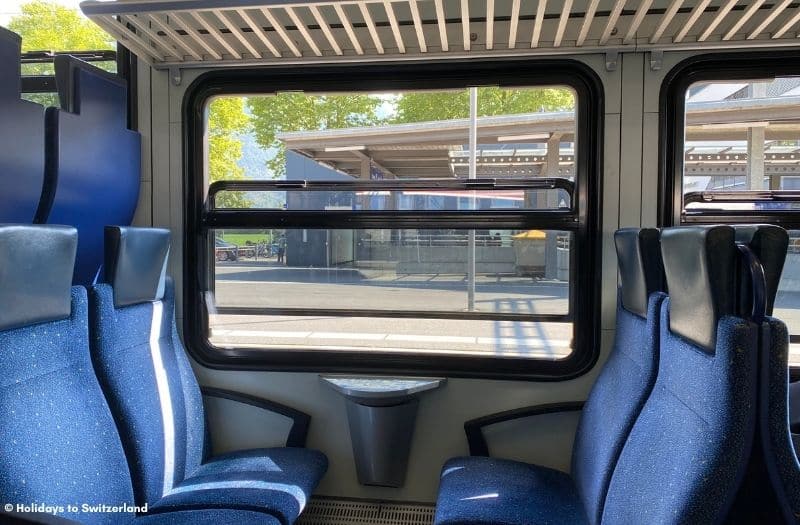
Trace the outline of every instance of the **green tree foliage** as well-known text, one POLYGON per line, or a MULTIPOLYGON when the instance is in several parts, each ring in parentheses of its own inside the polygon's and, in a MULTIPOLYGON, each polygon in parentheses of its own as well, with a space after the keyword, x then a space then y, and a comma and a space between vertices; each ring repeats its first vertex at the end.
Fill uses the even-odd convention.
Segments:
POLYGON ((21 6, 21 14, 13 18, 7 28, 23 36, 22 47, 23 52, 32 51, 70 51, 115 49, 115 42, 110 36, 89 20, 83 17, 77 10, 66 7, 56 3, 43 0, 34 0, 21 6))
MULTIPOLYGON (((238 97, 215 98, 209 105, 207 129, 208 141, 208 170, 210 182, 222 180, 240 180, 245 179, 244 169, 238 163, 242 155, 242 142, 240 136, 250 131, 250 120, 245 111, 245 99, 238 97)), ((251 201, 244 192, 225 192, 217 195, 217 206, 232 208, 247 208, 253 205, 251 201)))
POLYGON ((383 102, 377 97, 366 95, 334 95, 312 96, 299 93, 280 93, 274 96, 256 97, 249 98, 247 103, 253 119, 253 129, 258 143, 265 148, 274 149, 277 153, 266 163, 275 178, 282 178, 285 172, 285 153, 283 145, 277 138, 278 134, 286 132, 334 129, 350 127, 375 125, 382 122, 377 110, 383 102))
MULTIPOLYGON (((529 113, 543 111, 555 111, 572 109, 574 105, 574 96, 569 90, 558 88, 523 88, 515 89, 492 87, 478 88, 478 117, 529 113)), ((402 95, 397 101, 396 107, 397 111, 392 123, 410 123, 465 118, 469 118, 469 90, 464 90, 440 92, 415 92, 402 95)))
MULTIPOLYGON (((78 11, 50 1, 34 0, 21 6, 21 13, 10 20, 8 28, 22 37, 22 52, 47 51, 51 52, 64 51, 111 50, 115 49, 115 42, 110 36, 92 22, 82 16, 78 11)), ((23 64, 23 75, 53 75, 52 64, 23 64)), ((58 106, 57 95, 49 93, 37 93, 35 94, 26 94, 25 98, 46 106, 58 106)), ((112 62, 101 62, 94 65, 110 71, 116 71, 116 64, 112 62)))

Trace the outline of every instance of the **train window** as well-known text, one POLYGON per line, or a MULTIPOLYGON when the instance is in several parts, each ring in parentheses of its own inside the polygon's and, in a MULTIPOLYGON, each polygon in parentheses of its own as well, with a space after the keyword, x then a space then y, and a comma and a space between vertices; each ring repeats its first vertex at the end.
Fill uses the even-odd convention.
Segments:
POLYGON ((795 57, 776 65, 774 56, 762 61, 743 62, 748 58, 721 57, 718 61, 711 60, 688 65, 671 80, 672 107, 661 105, 666 114, 673 109, 680 116, 671 133, 667 133, 668 151, 665 166, 675 174, 674 187, 664 195, 673 200, 671 218, 668 211, 665 224, 688 223, 732 223, 755 222, 779 224, 789 230, 790 246, 773 313, 786 322, 792 334, 791 365, 800 366, 800 108, 800 70, 795 57))
POLYGON ((21 65, 23 98, 48 106, 59 107, 53 67, 53 57, 58 54, 67 54, 75 56, 96 66, 111 72, 118 72, 116 41, 96 25, 84 17, 78 8, 78 2, 56 2, 39 0, 20 3, 12 2, 0 11, 0 24, 22 36, 22 56, 21 65))
POLYGON ((202 176, 193 180, 203 194, 198 254, 200 280, 202 344, 217 355, 246 355, 267 362, 307 362, 321 356, 340 366, 347 356, 357 365, 411 363, 406 370, 433 368, 437 357, 465 362, 474 357, 497 361, 560 364, 576 360, 593 325, 579 325, 593 293, 579 293, 579 275, 593 270, 581 256, 589 249, 581 193, 586 191, 581 156, 594 154, 580 147, 579 122, 580 94, 570 85, 424 89, 278 91, 261 95, 250 91, 210 96, 202 105, 202 176))

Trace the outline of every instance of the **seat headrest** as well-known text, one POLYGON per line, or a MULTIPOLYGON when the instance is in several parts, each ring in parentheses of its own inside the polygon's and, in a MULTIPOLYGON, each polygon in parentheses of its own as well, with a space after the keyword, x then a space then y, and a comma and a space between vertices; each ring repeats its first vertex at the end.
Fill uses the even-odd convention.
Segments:
POLYGON ((662 229, 661 245, 665 273, 670 299, 670 331, 711 352, 715 351, 718 319, 736 312, 736 271, 740 263, 735 241, 735 230, 729 226, 694 226, 662 229))
POLYGON ((628 311, 641 317, 646 317, 650 293, 663 290, 663 266, 661 258, 660 239, 660 231, 652 228, 625 228, 616 231, 614 237, 618 260, 620 279, 620 293, 623 307, 628 311))
POLYGON ((63 226, 0 225, 0 306, 0 331, 46 322, 69 318, 71 314, 71 288, 77 245, 77 232, 75 228, 63 226))
POLYGON ((105 260, 104 269, 105 281, 113 286, 114 303, 116 308, 161 300, 164 295, 166 270, 170 244, 170 231, 163 229, 108 226, 105 229, 105 260))
MULTIPOLYGON (((747 244, 761 263, 764 271, 766 290, 766 315, 772 315, 775 300, 788 249, 789 237, 787 231, 779 226, 764 224, 756 224, 754 225, 740 225, 734 226, 736 234, 736 241, 747 244)), ((750 305, 751 297, 748 286, 745 286, 742 295, 743 311, 747 311, 750 305)), ((743 279, 743 284, 749 283, 749 279, 743 279)))

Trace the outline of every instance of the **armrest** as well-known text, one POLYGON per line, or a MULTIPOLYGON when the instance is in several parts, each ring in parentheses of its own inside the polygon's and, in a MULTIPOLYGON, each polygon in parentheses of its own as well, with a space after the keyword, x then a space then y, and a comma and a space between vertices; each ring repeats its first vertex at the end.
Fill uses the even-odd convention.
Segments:
POLYGON ((311 416, 303 412, 282 404, 262 398, 238 392, 212 387, 208 387, 202 386, 201 391, 204 396, 220 398, 242 403, 260 408, 292 419, 293 423, 286 441, 286 446, 301 448, 305 447, 311 416))
POLYGON ((538 405, 514 409, 484 416, 464 422, 464 427, 471 456, 489 456, 489 449, 483 431, 484 427, 512 420, 553 413, 583 410, 585 401, 567 402, 538 405))

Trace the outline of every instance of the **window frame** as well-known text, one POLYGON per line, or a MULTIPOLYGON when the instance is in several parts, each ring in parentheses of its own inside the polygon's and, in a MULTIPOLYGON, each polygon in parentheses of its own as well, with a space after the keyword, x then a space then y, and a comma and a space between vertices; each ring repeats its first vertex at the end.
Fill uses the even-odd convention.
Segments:
POLYGON ((782 52, 717 53, 694 56, 679 63, 665 77, 661 86, 659 106, 659 180, 658 209, 659 227, 666 227, 684 224, 707 224, 716 222, 743 223, 764 222, 779 225, 788 229, 800 229, 800 213, 761 213, 729 211, 716 213, 708 212, 698 212, 688 216, 683 213, 683 183, 685 108, 685 93, 693 83, 708 81, 748 80, 784 76, 800 76, 800 51, 782 52))
MULTIPOLYGON (((726 223, 731 224, 765 223, 778 225, 788 230, 800 230, 800 211, 778 211, 761 212, 752 210, 742 211, 699 211, 688 215, 684 213, 683 198, 685 106, 685 95, 690 86, 697 82, 712 81, 747 80, 785 76, 800 76, 800 51, 720 53, 699 55, 682 61, 667 74, 661 86, 659 109, 659 177, 658 214, 660 227, 681 225, 726 223)), ((754 196, 758 193, 765 199, 770 199, 771 189, 762 192, 751 192, 754 196)), ((794 334, 789 336, 792 343, 800 343, 800 334, 794 334)), ((792 367, 796 376, 800 377, 800 367, 792 367)), ((787 196, 792 193, 799 195, 797 191, 787 190, 783 194, 787 196)))
MULTIPOLYGON (((604 103, 602 83, 592 69, 580 62, 569 60, 511 60, 484 60, 332 66, 326 65, 298 69, 272 67, 245 69, 214 70, 199 76, 187 90, 183 106, 184 176, 183 312, 184 340, 190 353, 204 366, 221 369, 361 373, 544 380, 561 380, 575 377, 589 371, 599 356, 600 330, 600 237, 604 103), (474 78, 491 79, 482 85, 517 87, 565 85, 576 93, 576 143, 585 145, 577 156, 574 204, 578 210, 574 235, 575 248, 572 259, 579 257, 585 271, 570 284, 570 295, 581 290, 581 301, 571 297, 575 338, 572 352, 568 358, 556 361, 526 358, 502 358, 415 353, 397 354, 366 350, 328 352, 311 349, 287 350, 213 347, 208 339, 207 313, 202 294, 203 273, 208 271, 208 250, 204 230, 208 229, 206 207, 208 189, 203 180, 205 157, 204 144, 205 108, 211 98, 224 95, 268 94, 280 91, 337 92, 436 89, 461 89, 475 85, 474 78)), ((383 225, 366 222, 348 223, 351 229, 383 225)), ((552 217, 553 229, 557 229, 557 212, 545 212, 552 217)), ((252 215, 255 222, 260 211, 234 213, 252 215)), ((219 221, 214 227, 230 226, 219 221)))

